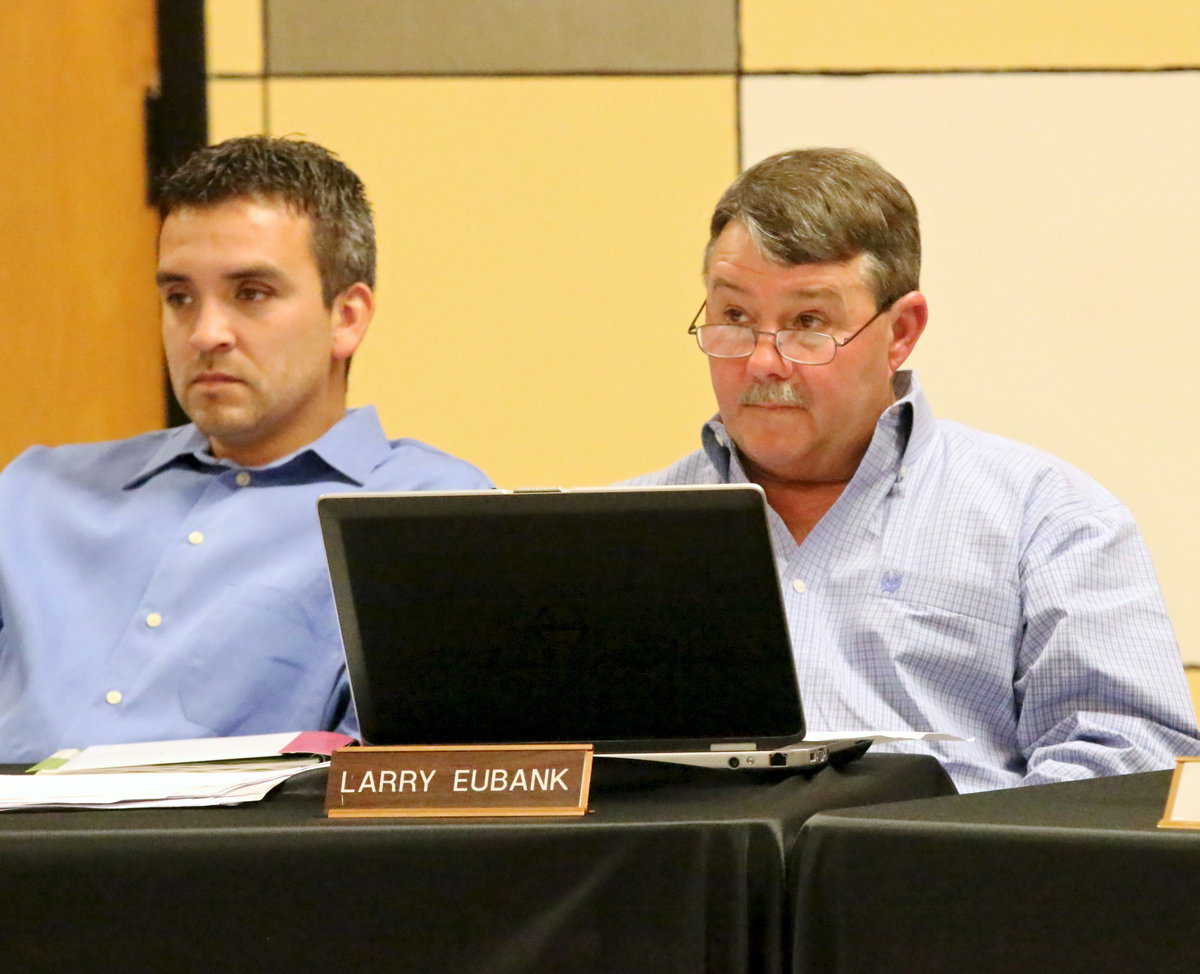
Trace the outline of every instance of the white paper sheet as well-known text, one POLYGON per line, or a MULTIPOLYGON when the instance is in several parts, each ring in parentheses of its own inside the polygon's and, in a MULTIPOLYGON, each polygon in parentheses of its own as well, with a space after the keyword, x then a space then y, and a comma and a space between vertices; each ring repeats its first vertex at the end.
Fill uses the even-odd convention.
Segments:
POLYGON ((50 759, 37 766, 38 774, 62 774, 142 768, 156 772, 172 766, 204 764, 216 764, 222 770, 264 770, 285 767, 285 762, 306 766, 313 762, 309 753, 288 753, 293 746, 311 744, 315 753, 328 754, 334 747, 351 742, 348 737, 320 732, 284 732, 273 734, 251 735, 91 746, 81 751, 58 752, 52 757, 65 759, 58 763, 50 759), (242 762, 233 768, 223 762, 242 762))
MULTIPOLYGON (((100 772, 81 774, 36 774, 0 775, 0 810, 67 807, 83 808, 174 807, 193 805, 218 805, 260 800, 274 787, 303 768, 248 771, 140 772, 100 772)), ((326 762, 314 757, 308 767, 317 767, 326 762)))

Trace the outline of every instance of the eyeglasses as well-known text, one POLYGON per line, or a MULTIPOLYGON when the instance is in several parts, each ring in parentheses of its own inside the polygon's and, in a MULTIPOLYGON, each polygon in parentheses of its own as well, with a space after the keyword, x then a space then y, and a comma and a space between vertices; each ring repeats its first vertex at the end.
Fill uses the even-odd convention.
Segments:
POLYGON ((687 331, 695 336, 700 350, 710 357, 728 359, 749 357, 754 353, 760 335, 772 336, 777 351, 781 357, 794 363, 806 365, 823 365, 832 362, 838 349, 847 345, 893 305, 894 299, 883 306, 855 332, 840 341, 827 334, 800 329, 785 329, 775 332, 764 331, 743 324, 696 324, 706 307, 706 300, 700 307, 687 331))

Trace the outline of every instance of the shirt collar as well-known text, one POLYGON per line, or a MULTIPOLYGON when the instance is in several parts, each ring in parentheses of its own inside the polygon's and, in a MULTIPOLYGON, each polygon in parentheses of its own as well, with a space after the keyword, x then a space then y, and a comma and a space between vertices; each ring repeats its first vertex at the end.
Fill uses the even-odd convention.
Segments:
MULTIPOLYGON (((909 464, 922 453, 932 437, 933 427, 932 412, 915 373, 908 369, 896 373, 892 380, 896 401, 884 411, 877 423, 871 444, 860 466, 898 465, 901 460, 909 464)), ((717 414, 704 425, 701 435, 704 452, 724 482, 744 482, 748 480, 728 432, 717 414)))
POLYGON ((180 462, 203 463, 214 465, 218 462, 210 455, 205 456, 208 446, 206 438, 192 423, 165 431, 158 448, 132 478, 123 484, 123 488, 128 489, 140 486, 161 471, 180 462))
POLYGON ((330 467, 339 472, 361 487, 372 472, 391 453, 391 445, 382 428, 375 407, 368 405, 348 411, 346 416, 320 438, 298 453, 310 451, 318 456, 330 467))
POLYGON ((901 455, 909 465, 923 454, 932 440, 934 431, 934 419, 932 410, 915 373, 909 369, 895 373, 893 386, 897 401, 881 415, 877 429, 891 427, 902 432, 901 455))
MULTIPOLYGON (((257 469, 281 471, 288 466, 304 464, 312 456, 353 483, 360 486, 390 451, 390 444, 381 427, 375 407, 365 406, 353 410, 315 441, 296 452, 257 469)), ((192 423, 166 431, 159 447, 133 477, 123 485, 126 489, 137 487, 171 466, 185 464, 219 470, 240 466, 214 457, 210 452, 207 438, 192 423)))

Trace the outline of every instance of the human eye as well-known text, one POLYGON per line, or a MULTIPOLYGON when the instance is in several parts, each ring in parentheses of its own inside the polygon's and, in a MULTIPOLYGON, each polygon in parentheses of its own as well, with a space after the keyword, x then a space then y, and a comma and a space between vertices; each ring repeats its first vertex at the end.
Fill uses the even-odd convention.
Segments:
POLYGON ((192 296, 184 291, 176 290, 163 293, 162 299, 165 305, 173 309, 179 310, 187 306, 192 303, 192 296))
POLYGON ((748 326, 753 324, 752 320, 744 310, 736 307, 728 307, 721 310, 713 324, 748 326))
POLYGON ((267 299, 271 295, 269 289, 261 285, 248 283, 240 286, 237 291, 236 296, 239 301, 249 303, 258 303, 267 299))
POLYGON ((821 314, 810 312, 799 314, 788 327, 788 330, 801 331, 823 331, 827 330, 827 321, 821 314))

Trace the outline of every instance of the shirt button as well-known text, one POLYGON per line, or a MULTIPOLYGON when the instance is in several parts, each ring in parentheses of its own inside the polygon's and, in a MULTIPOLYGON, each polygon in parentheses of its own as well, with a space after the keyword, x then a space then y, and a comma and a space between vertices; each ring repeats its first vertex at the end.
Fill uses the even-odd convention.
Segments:
POLYGON ((202 532, 198 531, 193 531, 187 535, 188 542, 193 545, 200 545, 204 540, 204 536, 202 532))
POLYGON ((806 591, 806 583, 801 579, 796 579, 792 581, 792 586, 795 591, 802 594, 806 591))
POLYGON ((147 615, 145 619, 145 624, 151 628, 157 628, 162 624, 163 618, 161 614, 156 612, 152 612, 147 615))
POLYGON ((106 702, 111 705, 117 705, 122 701, 123 697, 122 693, 117 690, 111 690, 106 693, 105 698, 106 702))
POLYGON ((898 481, 903 481, 907 476, 909 472, 909 466, 902 466, 899 471, 898 481))
POLYGON ((249 472, 241 471, 235 477, 235 481, 238 486, 244 487, 250 484, 252 478, 249 472))

